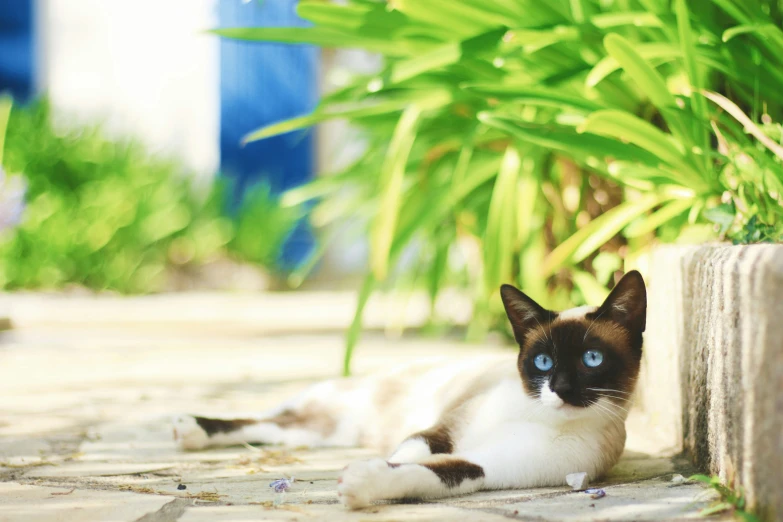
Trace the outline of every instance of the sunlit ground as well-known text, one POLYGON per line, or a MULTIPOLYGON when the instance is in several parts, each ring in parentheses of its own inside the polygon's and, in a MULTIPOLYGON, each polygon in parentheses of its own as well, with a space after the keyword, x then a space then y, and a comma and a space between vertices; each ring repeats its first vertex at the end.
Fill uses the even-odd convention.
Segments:
MULTIPOLYGON (((60 516, 82 516, 93 521, 117 512, 117 520, 135 520, 147 514, 176 508, 188 520, 288 519, 295 515, 309 519, 436 519, 503 520, 505 516, 530 512, 556 520, 578 520, 585 516, 658 520, 695 512, 694 502, 703 490, 697 485, 670 487, 673 473, 688 473, 687 465, 664 454, 645 430, 643 416, 632 416, 631 449, 605 482, 608 496, 598 502, 564 488, 480 493, 436 503, 384 506, 348 517, 336 503, 335 478, 346 462, 371 455, 371 450, 320 450, 240 447, 185 453, 176 450, 167 418, 182 411, 210 414, 243 413, 264 409, 315 380, 336 375, 342 366, 342 324, 350 319, 353 304, 346 294, 332 294, 332 307, 323 306, 328 294, 295 295, 240 296, 200 295, 98 300, 89 297, 21 296, 6 299, 17 328, 3 334, 0 349, 0 478, 0 515, 5 520, 29 520, 56 508, 60 516), (273 507, 269 481, 292 475, 298 479, 282 506, 273 507)), ((445 355, 455 359, 507 348, 496 345, 467 345, 447 338, 427 339, 414 334, 392 339, 377 330, 367 333, 354 361, 359 374, 430 355, 445 355)), ((379 315, 384 303, 376 302, 373 313, 379 315)))

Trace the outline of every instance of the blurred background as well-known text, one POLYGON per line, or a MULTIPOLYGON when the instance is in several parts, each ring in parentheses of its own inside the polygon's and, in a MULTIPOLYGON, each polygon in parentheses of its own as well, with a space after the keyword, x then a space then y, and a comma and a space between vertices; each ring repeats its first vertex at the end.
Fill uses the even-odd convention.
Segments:
POLYGON ((602 300, 621 273, 635 267, 645 273, 649 251, 660 243, 779 242, 783 236, 783 158, 780 93, 783 89, 783 6, 776 0, 350 0, 329 2, 325 0, 8 0, 0 2, 0 165, 0 287, 8 291, 104 292, 138 294, 193 290, 258 291, 356 289, 356 316, 347 336, 346 373, 368 299, 376 291, 426 298, 427 331, 442 333, 457 327, 460 335, 475 341, 494 331, 508 335, 497 291, 501 283, 515 283, 545 306, 557 309, 602 300))

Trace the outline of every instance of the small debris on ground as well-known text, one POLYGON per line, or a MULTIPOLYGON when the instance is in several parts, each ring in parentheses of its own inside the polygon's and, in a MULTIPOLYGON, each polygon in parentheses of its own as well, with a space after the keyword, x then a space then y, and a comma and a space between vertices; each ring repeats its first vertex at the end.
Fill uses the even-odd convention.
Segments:
POLYGON ((272 487, 276 493, 274 501, 274 506, 279 506, 285 502, 285 495, 287 491, 291 488, 296 478, 292 477, 289 479, 284 478, 276 480, 269 484, 269 487, 272 487))
POLYGON ((671 480, 672 484, 679 485, 684 484, 688 481, 687 480, 683 475, 679 474, 674 474, 671 480))
POLYGON ((153 489, 154 488, 143 486, 138 486, 127 484, 119 484, 119 490, 126 491, 130 491, 138 493, 151 494, 161 494, 153 489))
POLYGON ((178 490, 184 490, 188 487, 187 486, 183 484, 179 484, 177 487, 178 490))
POLYGON ((220 498, 227 496, 225 495, 219 494, 216 492, 207 492, 203 491, 196 494, 186 493, 186 498, 210 502, 216 502, 220 500, 220 498))
POLYGON ((580 472, 576 473, 573 473, 566 475, 566 481, 569 486, 575 491, 579 491, 583 490, 587 488, 589 484, 589 480, 586 472, 580 472))
POLYGON ((276 480, 269 484, 269 487, 272 487, 276 493, 283 493, 287 491, 287 490, 291 488, 296 478, 292 477, 289 479, 284 478, 276 480))
POLYGON ((602 498, 606 496, 606 492, 602 489, 598 489, 594 488, 595 489, 587 489, 583 492, 590 495, 592 499, 597 499, 602 498))

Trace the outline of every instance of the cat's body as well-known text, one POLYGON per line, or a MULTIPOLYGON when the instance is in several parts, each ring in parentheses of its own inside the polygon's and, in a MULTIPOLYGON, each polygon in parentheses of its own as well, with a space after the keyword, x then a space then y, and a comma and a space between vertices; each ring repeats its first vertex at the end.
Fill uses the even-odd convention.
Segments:
POLYGON ((401 367, 381 375, 320 383, 274 410, 253 418, 224 420, 184 416, 175 422, 175 437, 184 449, 254 442, 300 446, 370 446, 385 452, 397 446, 388 459, 375 459, 351 463, 338 481, 338 496, 350 508, 364 507, 375 500, 443 497, 479 490, 563 485, 568 473, 585 472, 593 479, 607 472, 618 460, 625 444, 625 417, 638 372, 646 302, 644 284, 637 272, 628 274, 601 307, 584 307, 559 313, 546 311, 513 287, 503 287, 503 298, 521 350, 519 355, 488 356, 454 364, 435 359, 401 367))

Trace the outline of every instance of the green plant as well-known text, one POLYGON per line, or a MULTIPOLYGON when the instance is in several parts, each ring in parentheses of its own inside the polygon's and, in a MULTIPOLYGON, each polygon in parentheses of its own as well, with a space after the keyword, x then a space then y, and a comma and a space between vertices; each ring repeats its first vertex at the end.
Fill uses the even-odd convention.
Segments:
POLYGON ((746 501, 744 493, 741 487, 735 488, 724 485, 719 477, 697 474, 689 477, 689 481, 697 481, 705 484, 718 493, 719 499, 711 505, 699 512, 700 516, 711 516, 719 513, 730 512, 734 514, 737 518, 746 522, 761 522, 756 516, 746 511, 746 501))
POLYGON ((154 292, 164 288, 171 271, 204 264, 219 257, 228 255, 274 268, 277 251, 299 212, 282 209, 266 190, 258 189, 246 197, 235 219, 224 216, 226 186, 220 182, 201 192, 195 188, 181 166, 173 162, 153 157, 137 142, 117 143, 104 138, 99 127, 79 127, 64 132, 53 126, 48 105, 42 102, 29 107, 14 108, 9 122, 3 164, 9 172, 18 172, 26 180, 25 209, 20 223, 0 237, 0 287, 7 289, 59 288, 73 283, 97 290, 109 289, 125 293, 154 292))
POLYGON ((318 198, 327 206, 340 198, 342 212, 328 214, 330 219, 360 215, 369 221, 370 271, 361 290, 356 317, 348 336, 344 370, 348 374, 353 347, 361 329, 362 309, 373 289, 398 279, 400 255, 417 245, 416 277, 435 299, 441 287, 466 280, 476 304, 470 335, 481 335, 502 317, 497 291, 502 282, 516 282, 540 302, 553 307, 601 300, 615 270, 635 263, 657 237, 661 241, 702 240, 726 234, 736 238, 751 220, 769 238, 780 238, 783 222, 780 128, 768 114, 780 114, 779 93, 783 87, 783 18, 778 0, 661 0, 459 0, 352 0, 340 4, 301 0, 297 12, 314 25, 308 28, 233 28, 214 31, 227 38, 360 48, 383 55, 384 66, 378 75, 359 76, 326 97, 314 113, 268 126, 248 135, 247 140, 261 139, 335 118, 346 118, 366 131, 370 143, 365 155, 348 170, 287 193, 283 202, 293 205, 318 198), (480 263, 452 263, 467 243, 478 247, 480 263))

